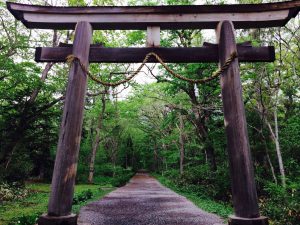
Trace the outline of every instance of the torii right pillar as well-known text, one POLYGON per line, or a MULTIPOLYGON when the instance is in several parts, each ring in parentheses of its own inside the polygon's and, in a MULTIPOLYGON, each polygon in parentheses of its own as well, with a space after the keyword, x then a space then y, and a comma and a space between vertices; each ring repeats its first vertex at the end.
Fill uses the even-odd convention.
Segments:
MULTIPOLYGON (((231 182, 234 211, 234 215, 229 217, 229 225, 268 225, 268 218, 259 215, 258 200, 254 176, 254 171, 251 156, 247 128, 244 105, 242 98, 242 88, 239 69, 238 59, 236 58, 225 72, 221 75, 221 85, 225 128, 227 139, 227 145, 229 158, 231 182)), ((219 62, 221 67, 224 64, 227 58, 229 58, 232 52, 237 51, 233 24, 229 21, 223 21, 218 24, 216 32, 219 45, 219 62)))

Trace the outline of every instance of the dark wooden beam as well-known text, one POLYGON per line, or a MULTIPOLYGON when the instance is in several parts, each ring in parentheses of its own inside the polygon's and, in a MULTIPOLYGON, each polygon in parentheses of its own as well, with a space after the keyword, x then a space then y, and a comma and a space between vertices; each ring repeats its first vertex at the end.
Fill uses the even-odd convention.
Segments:
POLYGON ((45 6, 29 5, 7 2, 7 7, 12 14, 28 28, 55 29, 75 29, 75 26, 78 21, 85 21, 90 22, 94 29, 122 29, 133 30, 137 29, 146 30, 148 26, 158 26, 162 29, 215 29, 219 21, 225 20, 229 20, 233 22, 236 28, 241 29, 267 27, 284 26, 291 18, 296 16, 300 9, 300 0, 294 0, 292 1, 262 4, 243 4, 221 5, 196 5, 152 6, 130 6, 118 7, 107 6, 95 7, 59 7, 45 6))
MULTIPOLYGON (((148 52, 155 52, 162 58, 164 62, 173 63, 188 63, 211 62, 218 62, 219 53, 217 44, 204 47, 184 48, 115 48, 93 47, 90 48, 89 62, 93 63, 97 62, 108 63, 141 63, 148 52)), ((273 46, 265 47, 255 47, 239 45, 238 48, 239 61, 244 62, 273 62, 275 59, 275 51, 273 46)), ((72 53, 72 47, 40 47, 36 49, 36 53, 35 58, 36 62, 65 62, 68 55, 72 53)), ((151 57, 149 62, 157 62, 155 58, 151 57)))
MULTIPOLYGON (((261 218, 259 212, 255 181, 254 176, 253 163, 251 157, 245 112, 244 105, 242 98, 242 87, 239 68, 238 59, 235 59, 226 71, 222 73, 220 81, 221 85, 223 107, 225 128, 227 139, 227 147, 229 160, 231 181, 233 205, 235 217, 231 217, 229 223, 231 225, 248 225, 250 224, 265 225, 266 218, 261 218), (236 217, 239 223, 232 222, 232 220, 236 221, 236 217)), ((237 45, 236 47, 233 24, 229 21, 223 21, 218 25, 217 34, 219 45, 220 65, 221 67, 232 52, 236 51, 237 45)))
MULTIPOLYGON (((68 222, 55 222, 55 218, 59 218, 69 216, 71 212, 74 188, 77 168, 77 163, 81 137, 83 118, 85 96, 86 92, 87 78, 78 62, 73 62, 69 74, 69 75, 62 120, 61 124, 58 144, 52 180, 51 187, 51 191, 48 208, 48 216, 40 218, 39 225, 50 224, 72 224, 68 222), (51 221, 46 224, 47 219, 51 221)), ((90 45, 92 37, 92 26, 87 22, 79 22, 76 28, 73 48, 71 48, 72 54, 79 58, 87 68, 89 64, 88 58, 90 49, 90 45)))

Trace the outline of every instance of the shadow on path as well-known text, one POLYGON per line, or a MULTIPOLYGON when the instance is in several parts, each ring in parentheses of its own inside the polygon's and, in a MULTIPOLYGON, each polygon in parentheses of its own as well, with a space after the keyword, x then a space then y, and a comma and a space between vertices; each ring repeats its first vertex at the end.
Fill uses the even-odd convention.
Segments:
POLYGON ((214 214, 208 213, 198 208, 192 203, 184 197, 179 195, 167 188, 161 185, 157 180, 145 173, 137 173, 126 186, 117 189, 98 201, 93 202, 82 208, 79 214, 78 223, 80 225, 165 225, 222 225, 223 223, 222 219, 214 214))

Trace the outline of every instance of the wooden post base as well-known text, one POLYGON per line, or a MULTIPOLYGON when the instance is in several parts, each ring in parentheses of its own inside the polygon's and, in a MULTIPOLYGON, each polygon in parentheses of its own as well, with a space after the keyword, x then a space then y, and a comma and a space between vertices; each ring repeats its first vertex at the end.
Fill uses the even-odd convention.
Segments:
POLYGON ((228 225, 268 225, 268 218, 263 216, 256 218, 245 218, 233 216, 229 216, 228 225))
POLYGON ((67 216, 49 216, 46 214, 42 214, 44 215, 40 216, 37 222, 38 225, 77 225, 77 216, 76 214, 72 214, 67 216))

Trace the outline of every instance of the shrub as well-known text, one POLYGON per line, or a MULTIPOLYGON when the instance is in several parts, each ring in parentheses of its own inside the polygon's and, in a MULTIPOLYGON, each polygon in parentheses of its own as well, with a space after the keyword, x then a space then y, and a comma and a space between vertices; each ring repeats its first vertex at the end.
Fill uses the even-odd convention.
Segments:
POLYGON ((8 183, 15 182, 23 182, 27 179, 28 179, 33 168, 33 164, 28 155, 20 153, 18 154, 14 154, 14 157, 8 167, 9 168, 4 168, 2 164, 0 167, 0 171, 4 171, 0 174, 0 180, 3 181, 10 182, 8 183))
POLYGON ((92 198, 93 194, 91 190, 89 188, 88 190, 84 191, 79 194, 74 196, 73 199, 73 203, 74 205, 78 204, 82 202, 84 202, 92 198))
POLYGON ((260 199, 260 206, 263 215, 269 216, 272 225, 294 225, 299 224, 300 218, 300 182, 288 182, 286 189, 279 185, 272 183, 267 183, 264 189, 266 191, 266 195, 260 199))
POLYGON ((114 177, 111 182, 111 184, 115 187, 119 187, 124 186, 127 182, 127 181, 133 176, 129 174, 129 175, 114 177))
POLYGON ((16 182, 11 184, 5 183, 0 184, 0 202, 6 201, 10 201, 24 198, 25 197, 28 195, 28 190, 26 189, 18 183, 17 184, 16 182))
POLYGON ((40 214, 35 214, 33 215, 21 215, 23 216, 13 218, 11 222, 10 221, 8 225, 31 225, 35 224, 40 214))
POLYGON ((175 185, 183 191, 187 192, 191 192, 199 196, 205 196, 213 198, 217 200, 228 201, 230 198, 230 188, 229 169, 225 166, 219 166, 216 171, 211 171, 208 165, 204 164, 204 165, 193 166, 187 167, 182 175, 178 174, 178 170, 171 170, 166 172, 164 175, 174 182, 175 185))

